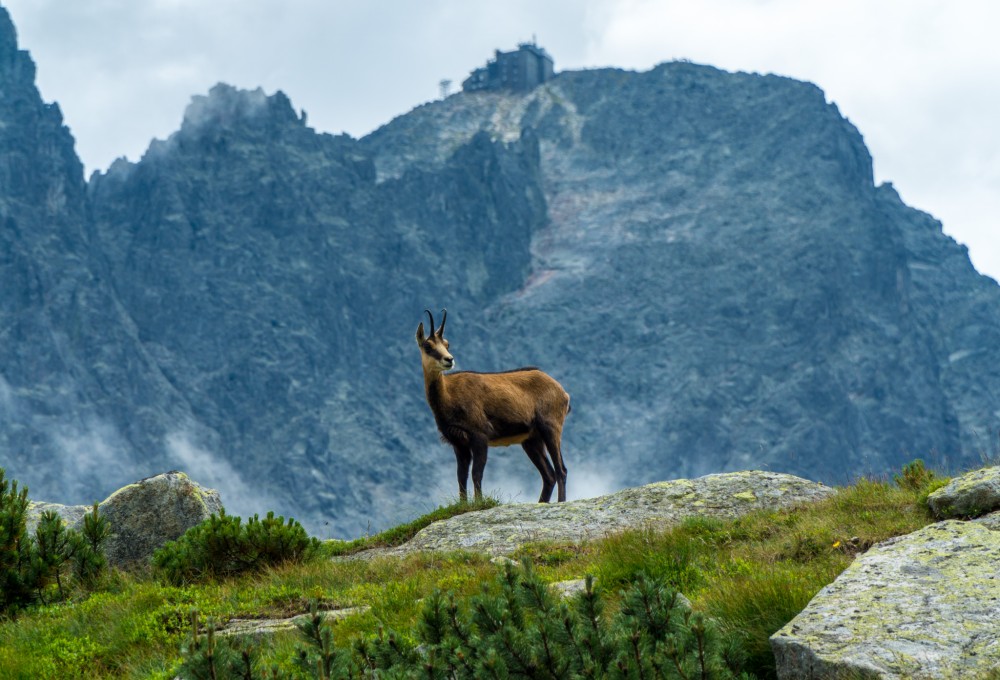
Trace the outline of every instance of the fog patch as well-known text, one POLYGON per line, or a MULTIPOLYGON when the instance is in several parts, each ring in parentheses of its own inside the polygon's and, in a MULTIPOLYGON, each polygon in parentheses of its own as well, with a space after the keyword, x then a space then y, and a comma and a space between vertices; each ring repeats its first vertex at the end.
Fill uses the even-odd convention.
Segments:
MULTIPOLYGON (((520 448, 511 447, 507 449, 491 449, 483 481, 483 493, 497 498, 504 503, 537 503, 542 487, 541 475, 520 448)), ((595 466, 587 464, 572 465, 567 461, 567 501, 591 498, 616 492, 624 488, 621 475, 612 470, 599 469, 595 466)), ((443 502, 450 502, 458 498, 455 463, 446 466, 442 465, 439 479, 433 490, 433 497, 444 498, 443 502)), ((468 486, 470 498, 474 490, 470 475, 468 486)), ((558 487, 553 490, 552 501, 557 499, 558 487)))
POLYGON ((234 121, 258 117, 268 109, 268 97, 260 87, 254 90, 241 90, 226 84, 220 83, 211 88, 208 96, 194 95, 184 114, 182 129, 197 129, 207 125, 229 127, 234 121))
POLYGON ((129 455, 130 447, 114 426, 94 416, 90 416, 71 423, 62 422, 50 425, 49 439, 58 453, 54 456, 57 471, 43 487, 50 489, 55 486, 58 490, 59 497, 50 500, 65 504, 88 504, 102 501, 115 490, 135 480, 137 472, 129 455))
POLYGON ((262 515, 276 506, 272 496, 246 483, 234 467, 226 460, 199 445, 189 432, 178 431, 167 435, 165 442, 168 455, 176 464, 179 470, 186 474, 195 482, 218 491, 227 514, 240 516, 246 518, 255 514, 262 515))
POLYGON ((576 500, 596 497, 610 494, 621 490, 625 487, 619 476, 612 471, 599 470, 589 466, 580 466, 569 471, 567 483, 567 500, 576 500))
POLYGON ((20 406, 19 401, 13 389, 2 374, 0 377, 0 416, 12 421, 21 414, 22 410, 20 406))

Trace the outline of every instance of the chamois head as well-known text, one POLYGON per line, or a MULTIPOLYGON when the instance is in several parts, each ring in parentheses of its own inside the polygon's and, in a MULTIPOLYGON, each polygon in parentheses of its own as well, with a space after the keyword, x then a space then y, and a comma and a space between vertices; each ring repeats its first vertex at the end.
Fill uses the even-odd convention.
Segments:
POLYGON ((443 317, 440 327, 435 331, 433 316, 429 310, 424 310, 428 314, 430 325, 430 334, 425 336, 424 326, 422 321, 419 325, 416 334, 416 340, 421 352, 422 362, 425 372, 440 373, 452 369, 455 364, 454 358, 449 351, 449 342, 442 336, 447 317, 447 310, 442 310, 443 317))

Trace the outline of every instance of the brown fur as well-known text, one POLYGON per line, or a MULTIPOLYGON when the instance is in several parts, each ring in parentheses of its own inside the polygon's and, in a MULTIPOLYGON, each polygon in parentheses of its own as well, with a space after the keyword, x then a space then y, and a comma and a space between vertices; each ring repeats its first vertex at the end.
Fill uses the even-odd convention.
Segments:
POLYGON ((482 498, 481 484, 489 446, 506 446, 520 444, 541 475, 544 484, 538 502, 549 502, 554 485, 558 485, 558 501, 566 501, 566 472, 561 451, 561 439, 564 420, 570 409, 569 396, 557 381, 537 368, 531 367, 496 373, 481 373, 466 371, 447 373, 454 365, 448 342, 442 335, 447 316, 446 310, 440 327, 435 331, 433 318, 429 311, 430 335, 426 337, 423 322, 418 325, 416 339, 421 351, 426 396, 442 436, 454 449, 458 466, 459 499, 467 500, 467 482, 470 462, 476 499, 482 498))

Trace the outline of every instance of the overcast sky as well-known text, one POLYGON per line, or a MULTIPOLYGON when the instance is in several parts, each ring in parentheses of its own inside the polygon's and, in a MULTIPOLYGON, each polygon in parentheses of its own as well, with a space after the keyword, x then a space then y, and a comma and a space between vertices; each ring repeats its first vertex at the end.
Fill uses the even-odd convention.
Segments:
POLYGON ((13 16, 21 48, 29 50, 38 66, 38 84, 45 100, 59 102, 88 172, 105 169, 119 155, 137 161, 153 138, 165 138, 178 128, 188 100, 219 82, 268 91, 283 90, 317 130, 362 136, 415 106, 439 97, 439 81, 450 78, 457 88, 470 69, 483 64, 496 48, 507 50, 533 37, 554 56, 557 70, 610 66, 644 70, 666 60, 687 59, 729 70, 780 74, 816 83, 862 133, 875 161, 876 182, 891 181, 907 203, 942 220, 946 232, 968 246, 978 270, 1000 279, 1000 4, 989 0, 501 0, 85 0, 0 0, 13 16))

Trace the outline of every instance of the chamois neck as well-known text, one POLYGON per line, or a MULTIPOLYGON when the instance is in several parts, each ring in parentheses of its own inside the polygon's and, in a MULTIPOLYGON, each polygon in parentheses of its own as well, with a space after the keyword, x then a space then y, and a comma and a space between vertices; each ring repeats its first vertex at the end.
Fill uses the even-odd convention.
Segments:
POLYGON ((425 367, 424 372, 425 393, 429 404, 433 410, 442 403, 446 392, 446 381, 443 372, 439 371, 429 370, 425 367))

